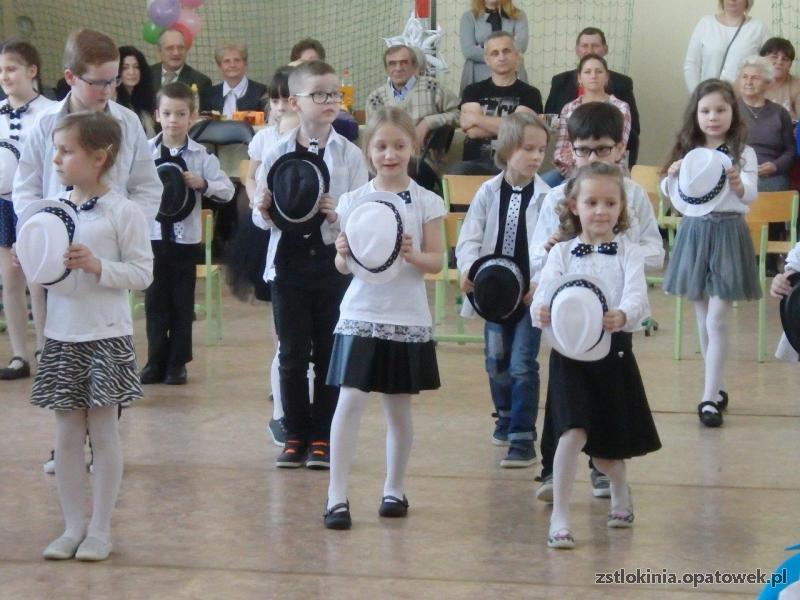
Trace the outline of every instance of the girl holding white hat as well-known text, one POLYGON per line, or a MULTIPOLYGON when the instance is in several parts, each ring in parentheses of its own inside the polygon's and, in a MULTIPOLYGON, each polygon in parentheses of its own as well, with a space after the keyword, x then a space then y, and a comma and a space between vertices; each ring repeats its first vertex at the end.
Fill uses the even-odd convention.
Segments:
POLYGON ((720 427, 723 421, 722 412, 729 405, 724 370, 728 347, 728 315, 733 302, 760 299, 761 292, 756 273, 755 252, 744 217, 758 193, 758 163, 755 151, 745 144, 746 133, 733 89, 729 83, 711 78, 697 86, 689 101, 680 131, 665 170, 667 177, 662 182, 662 190, 683 215, 665 276, 663 288, 668 294, 685 295, 694 304, 705 366, 704 389, 698 408, 699 419, 706 427, 720 427))
MULTIPOLYGON (((16 239, 15 229, 17 220, 10 194, 17 163, 30 127, 40 114, 53 102, 40 94, 41 83, 40 76, 41 61, 38 51, 30 43, 20 40, 8 40, 0 46, 0 85, 7 97, 0 105, 0 202, 0 278, 3 284, 3 304, 13 357, 6 368, 0 368, 0 380, 17 379, 30 376, 30 367, 26 336, 28 313, 25 291, 26 283, 22 270, 13 266, 10 250, 16 239)), ((37 337, 36 348, 41 349, 44 342, 42 330, 44 323, 44 293, 41 286, 30 285, 31 301, 37 337)))
POLYGON ((341 196, 337 208, 342 224, 342 232, 336 240, 336 265, 341 273, 353 273, 354 277, 341 303, 327 383, 342 387, 331 427, 330 482, 324 522, 329 529, 350 529, 351 521, 347 491, 347 480, 354 455, 359 425, 371 392, 382 393, 387 425, 387 472, 379 514, 383 517, 405 517, 408 509, 404 481, 413 439, 411 395, 440 386, 434 343, 432 339, 432 322, 425 289, 424 274, 440 272, 442 265, 441 219, 446 212, 442 198, 416 184, 408 175, 409 162, 417 149, 414 123, 406 112, 396 107, 380 109, 370 120, 363 143, 365 159, 376 177, 364 186, 341 196))
POLYGON ((581 450, 591 456, 596 467, 610 478, 611 505, 606 524, 611 528, 627 528, 633 526, 634 516, 630 488, 627 483, 625 459, 655 451, 661 447, 632 348, 632 332, 639 329, 649 310, 642 249, 621 235, 629 227, 622 173, 615 166, 597 162, 580 168, 567 185, 565 198, 558 206, 561 238, 568 240, 556 244, 550 251, 533 299, 531 314, 553 346, 550 357, 547 402, 551 409, 554 436, 558 441, 553 463, 553 506, 547 543, 550 548, 574 548, 575 542, 571 529, 569 501, 581 450))

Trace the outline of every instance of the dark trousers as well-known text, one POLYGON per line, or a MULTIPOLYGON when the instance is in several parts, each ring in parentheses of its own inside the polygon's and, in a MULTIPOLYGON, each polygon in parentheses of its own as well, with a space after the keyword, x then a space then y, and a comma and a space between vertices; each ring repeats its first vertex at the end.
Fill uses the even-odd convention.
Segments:
POLYGON ((279 377, 288 437, 307 441, 320 440, 329 441, 331 423, 338 399, 339 387, 325 384, 333 343, 333 331, 338 320, 340 303, 351 279, 335 273, 319 278, 310 277, 302 282, 297 281, 281 282, 279 276, 272 284, 273 315, 280 344, 279 355, 279 377), (314 402, 310 402, 308 390, 307 368, 313 354, 314 366, 314 402))
POLYGON ((148 364, 163 372, 171 368, 178 368, 192 360, 192 326, 196 277, 196 261, 201 248, 200 244, 179 244, 174 242, 154 240, 152 244, 154 256, 153 281, 145 293, 146 328, 148 341, 148 364))

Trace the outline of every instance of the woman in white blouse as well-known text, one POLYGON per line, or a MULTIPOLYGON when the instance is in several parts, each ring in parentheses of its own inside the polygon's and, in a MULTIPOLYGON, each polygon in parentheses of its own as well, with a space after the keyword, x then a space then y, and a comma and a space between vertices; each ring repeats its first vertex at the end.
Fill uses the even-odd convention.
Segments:
POLYGON ((732 82, 736 80, 739 67, 743 59, 757 53, 768 36, 767 28, 762 22, 747 15, 755 0, 718 0, 719 14, 704 16, 696 26, 689 43, 684 64, 684 77, 689 93, 702 81, 712 78, 717 78, 732 82))

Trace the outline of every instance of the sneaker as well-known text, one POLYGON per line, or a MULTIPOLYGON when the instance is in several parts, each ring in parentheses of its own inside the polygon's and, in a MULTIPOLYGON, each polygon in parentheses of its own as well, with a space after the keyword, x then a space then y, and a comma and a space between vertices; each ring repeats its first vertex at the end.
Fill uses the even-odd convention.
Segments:
POLYGON ((279 419, 270 419, 267 429, 272 439, 274 445, 280 447, 284 447, 287 439, 287 431, 285 425, 285 418, 279 419))
POLYGON ((500 466, 504 468, 521 468, 528 467, 534 464, 537 459, 533 441, 531 440, 516 440, 511 442, 506 457, 500 462, 500 466))
POLYGON ((283 452, 276 458, 276 466, 280 468, 299 468, 305 463, 307 446, 304 440, 293 438, 286 441, 283 452))
POLYGON ((551 504, 553 503, 553 479, 552 475, 548 475, 543 480, 541 484, 537 489, 535 493, 536 499, 551 504))
POLYGON ((50 457, 43 465, 43 469, 46 474, 55 474, 55 469, 54 450, 51 450, 50 457))
POLYGON ((498 446, 509 446, 508 435, 509 419, 499 417, 497 413, 492 413, 492 417, 495 417, 495 428, 491 440, 493 445, 498 446))
POLYGON ((328 441, 317 440, 311 442, 305 466, 310 469, 315 470, 326 470, 330 468, 330 450, 328 441))
POLYGON ((593 497, 602 498, 610 498, 611 494, 610 489, 610 480, 607 476, 593 467, 590 474, 592 487, 592 493, 593 497))

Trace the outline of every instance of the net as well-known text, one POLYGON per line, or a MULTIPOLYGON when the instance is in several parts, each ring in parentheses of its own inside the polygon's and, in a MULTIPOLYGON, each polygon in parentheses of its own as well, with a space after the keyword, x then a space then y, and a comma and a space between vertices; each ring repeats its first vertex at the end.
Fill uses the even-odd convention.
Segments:
MULTIPOLYGON (((290 47, 301 38, 313 37, 321 41, 327 50, 327 60, 340 72, 348 67, 353 79, 356 107, 362 107, 369 92, 381 84, 385 77, 381 57, 386 46, 382 39, 401 34, 415 4, 413 0, 312 0, 302 3, 291 3, 284 0, 207 0, 198 10, 202 23, 202 30, 189 54, 189 63, 216 81, 220 80, 213 56, 215 44, 225 41, 246 42, 249 52, 249 74, 254 80, 268 81, 274 69, 288 62, 290 47)), ((578 31, 587 26, 599 27, 607 34, 610 50, 607 58, 612 70, 628 72, 634 0, 517 0, 516 4, 527 13, 531 38, 524 58, 530 81, 546 96, 552 75, 575 67, 574 45, 578 31)), ((35 44, 43 56, 45 81, 52 85, 61 75, 61 60, 65 38, 70 30, 83 26, 93 27, 110 34, 119 45, 134 45, 144 50, 148 59, 157 62, 155 48, 142 40, 142 25, 148 19, 144 0, 31 0, 14 0, 3 5, 13 7, 14 15, 3 15, 25 30, 20 32, 35 44)), ((437 25, 444 30, 439 50, 450 69, 439 76, 452 91, 458 91, 463 61, 459 43, 459 24, 462 14, 469 8, 470 0, 433 0, 437 25)), ((783 8, 787 14, 793 10, 794 33, 798 28, 798 9, 783 8)))
MULTIPOLYGON (((785 38, 791 41, 796 46, 796 50, 800 53, 800 47, 797 47, 797 43, 800 38, 800 4, 795 0, 772 0, 772 24, 771 33, 773 35, 785 38)), ((795 76, 800 75, 800 61, 795 60, 793 67, 793 72, 795 76)))

